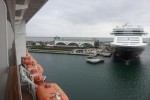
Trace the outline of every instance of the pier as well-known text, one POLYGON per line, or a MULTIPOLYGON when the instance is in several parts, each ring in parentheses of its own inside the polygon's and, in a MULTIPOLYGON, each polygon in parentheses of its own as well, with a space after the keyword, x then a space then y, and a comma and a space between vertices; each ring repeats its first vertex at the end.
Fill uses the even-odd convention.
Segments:
POLYGON ((26 43, 27 49, 28 47, 29 52, 44 53, 50 53, 61 54, 78 55, 82 55, 86 56, 91 55, 96 56, 111 57, 111 56, 113 52, 112 48, 110 44, 110 40, 109 42, 107 41, 104 42, 100 41, 96 40, 98 39, 94 40, 95 39, 91 40, 89 40, 83 39, 85 40, 73 39, 68 39, 70 40, 65 39, 61 39, 59 38, 55 40, 55 38, 53 39, 56 41, 45 41, 47 42, 43 41, 27 41, 26 43))

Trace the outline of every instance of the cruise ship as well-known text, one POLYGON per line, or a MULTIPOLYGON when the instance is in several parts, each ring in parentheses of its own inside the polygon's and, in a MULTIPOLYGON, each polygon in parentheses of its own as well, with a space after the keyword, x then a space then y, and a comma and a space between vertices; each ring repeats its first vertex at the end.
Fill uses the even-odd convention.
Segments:
POLYGON ((112 45, 114 49, 114 53, 115 57, 118 57, 124 60, 129 60, 139 58, 140 55, 144 49, 147 44, 142 42, 144 41, 143 40, 142 35, 146 35, 148 33, 144 32, 143 26, 142 28, 141 25, 133 26, 127 23, 125 25, 121 26, 116 26, 111 33, 113 36, 114 34, 114 41, 110 44, 112 45))
POLYGON ((0 95, 0 100, 52 100, 69 100, 67 96, 66 95, 57 84, 53 83, 46 83, 45 79, 47 78, 43 75, 43 68, 41 67, 37 67, 39 66, 35 59, 28 53, 27 54, 26 45, 26 25, 30 20, 45 4, 48 0, 0 0, 0 82, 0 91, 1 97, 0 95), (41 84, 35 82, 36 78, 38 79, 36 80, 41 80, 41 84), (22 59, 24 56, 24 60, 22 59), (23 61, 25 62, 27 63, 23 63, 23 61))

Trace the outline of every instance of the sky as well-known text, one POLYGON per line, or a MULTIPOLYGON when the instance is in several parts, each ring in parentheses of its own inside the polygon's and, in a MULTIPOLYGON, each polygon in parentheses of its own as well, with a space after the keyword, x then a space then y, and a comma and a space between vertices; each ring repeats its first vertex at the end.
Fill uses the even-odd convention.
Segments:
POLYGON ((115 26, 123 25, 127 22, 133 25, 137 25, 139 24, 144 27, 145 31, 149 33, 146 37, 150 37, 150 0, 48 0, 48 1, 35 15, 27 24, 26 28, 27 30, 27 36, 30 37, 53 37, 57 36, 64 37, 111 37, 110 33, 115 26))

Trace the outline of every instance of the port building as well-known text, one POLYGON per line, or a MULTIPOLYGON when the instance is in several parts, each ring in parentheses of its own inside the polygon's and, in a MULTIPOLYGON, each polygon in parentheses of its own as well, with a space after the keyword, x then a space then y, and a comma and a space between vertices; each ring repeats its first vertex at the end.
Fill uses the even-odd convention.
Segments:
POLYGON ((59 39, 60 40, 55 40, 54 42, 55 46, 64 46, 77 47, 94 47, 95 41, 96 40, 66 40, 68 39, 63 40, 59 39))

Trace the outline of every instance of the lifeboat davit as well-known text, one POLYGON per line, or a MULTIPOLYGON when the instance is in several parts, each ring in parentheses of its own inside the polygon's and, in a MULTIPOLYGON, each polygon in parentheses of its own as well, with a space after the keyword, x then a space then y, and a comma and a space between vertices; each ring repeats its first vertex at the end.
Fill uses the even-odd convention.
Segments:
POLYGON ((39 86, 38 86, 36 90, 38 91, 36 91, 38 99, 39 100, 69 100, 67 96, 63 91, 57 84, 53 83, 46 83, 45 85, 39 86))
POLYGON ((35 66, 31 65, 27 66, 27 68, 31 75, 33 76, 35 84, 39 85, 43 83, 45 81, 45 77, 42 76, 43 70, 43 68, 38 64, 35 66))

